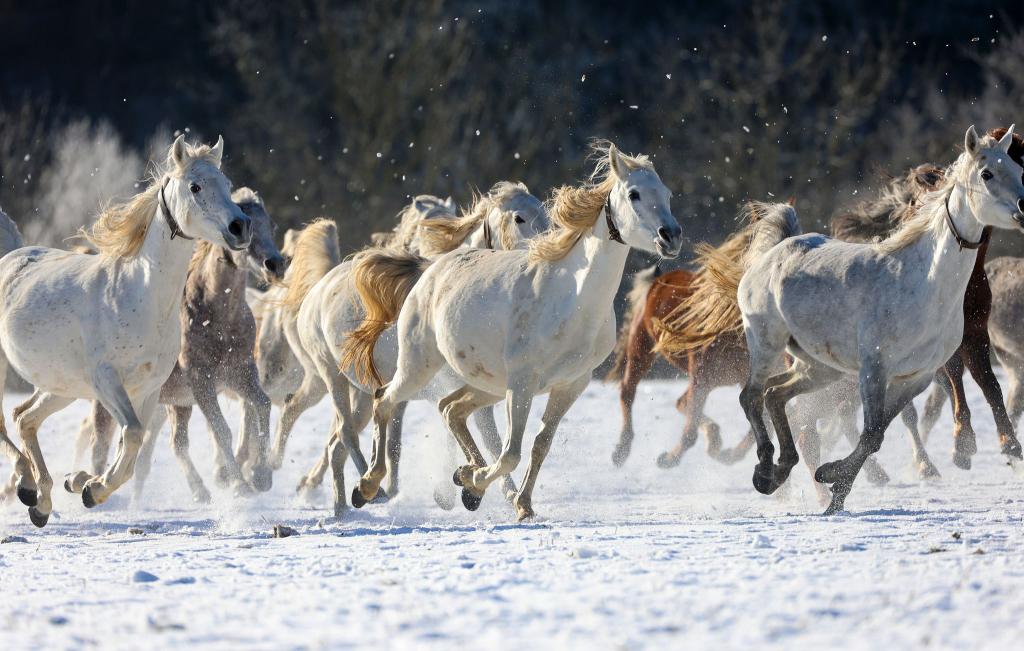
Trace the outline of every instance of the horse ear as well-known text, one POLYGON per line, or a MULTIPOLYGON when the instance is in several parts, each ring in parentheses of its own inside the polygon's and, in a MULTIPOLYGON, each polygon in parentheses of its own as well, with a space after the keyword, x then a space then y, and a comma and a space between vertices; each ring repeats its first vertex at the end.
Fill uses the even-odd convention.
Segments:
POLYGON ((219 135, 216 144, 211 148, 210 152, 214 162, 215 166, 220 169, 223 155, 224 145, 223 137, 219 135))
POLYGON ((1011 146, 1013 142, 1013 138, 1015 125, 1011 124, 1002 138, 997 142, 1002 148, 1004 152, 1008 153, 1011 146))
POLYGON ((979 137, 974 125, 971 125, 968 129, 965 135, 964 147, 966 152, 972 155, 972 156, 977 154, 979 147, 979 137))
POLYGON ((184 134, 180 134, 171 145, 168 154, 168 162, 173 165, 179 168, 184 167, 187 155, 184 134))
POLYGON ((417 211, 422 214, 426 214, 430 210, 432 206, 422 197, 418 197, 414 199, 414 207, 417 211))
POLYGON ((444 202, 445 206, 451 211, 454 212, 456 208, 452 197, 448 196, 444 202))
POLYGON ((614 144, 610 144, 608 153, 610 168, 615 177, 620 180, 624 180, 628 175, 628 169, 618 149, 614 144))

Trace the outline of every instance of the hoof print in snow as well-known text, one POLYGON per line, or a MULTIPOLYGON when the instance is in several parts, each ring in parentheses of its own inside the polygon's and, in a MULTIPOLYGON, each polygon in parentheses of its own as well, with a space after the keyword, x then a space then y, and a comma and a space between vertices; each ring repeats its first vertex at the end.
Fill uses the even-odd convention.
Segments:
POLYGON ((155 575, 143 570, 137 570, 130 577, 132 583, 150 583, 158 581, 160 579, 155 575))
POLYGON ((283 525, 275 525, 273 528, 273 538, 284 538, 292 536, 298 535, 298 532, 294 529, 290 527, 283 525))

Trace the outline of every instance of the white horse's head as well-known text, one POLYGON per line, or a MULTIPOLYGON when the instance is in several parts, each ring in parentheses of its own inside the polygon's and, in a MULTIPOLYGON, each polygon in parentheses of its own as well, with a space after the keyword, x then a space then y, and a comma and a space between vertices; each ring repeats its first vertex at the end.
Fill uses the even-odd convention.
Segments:
POLYGON ((966 196, 975 217, 984 224, 1002 228, 1024 228, 1024 184, 1022 180, 1023 168, 1008 155, 1013 141, 1013 125, 999 141, 990 136, 979 136, 973 125, 967 131, 965 137, 965 154, 968 159, 959 171, 957 180, 967 189, 966 196))
POLYGON ((683 243, 682 230, 670 209, 671 193, 662 182, 651 164, 640 165, 632 163, 632 159, 623 156, 613 144, 608 147, 608 161, 610 173, 614 181, 609 197, 612 223, 618 230, 623 241, 630 247, 658 254, 663 257, 672 258, 678 256, 683 243))
POLYGON ((550 221, 542 201, 531 194, 524 183, 500 182, 493 186, 486 196, 489 201, 489 209, 484 217, 488 230, 495 235, 496 241, 491 243, 492 248, 500 248, 508 250, 519 248, 532 238, 550 229, 550 221))
POLYGON ((182 134, 175 140, 168 151, 166 181, 161 191, 176 222, 184 235, 204 240, 236 251, 248 248, 252 235, 251 220, 231 199, 231 183, 220 169, 223 155, 224 143, 222 136, 212 147, 187 145, 182 134))

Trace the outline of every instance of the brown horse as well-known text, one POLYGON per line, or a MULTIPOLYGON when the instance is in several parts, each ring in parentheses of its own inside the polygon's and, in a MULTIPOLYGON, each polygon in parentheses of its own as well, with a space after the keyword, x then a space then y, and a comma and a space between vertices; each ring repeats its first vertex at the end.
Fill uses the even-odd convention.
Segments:
MULTIPOLYGON (((636 274, 633 286, 628 296, 628 310, 617 346, 615 363, 606 380, 620 379, 620 401, 623 417, 622 431, 612 458, 615 466, 621 466, 629 456, 634 435, 632 409, 638 384, 649 371, 658 354, 656 347, 656 323, 665 318, 692 294, 694 282, 701 272, 677 270, 659 276, 657 267, 636 274)), ((740 460, 752 446, 753 438, 748 436, 734 448, 722 451, 721 446, 720 426, 702 413, 709 393, 715 388, 736 385, 747 377, 747 356, 742 334, 727 333, 705 348, 678 355, 665 354, 664 358, 687 375, 691 381, 675 406, 686 417, 680 443, 672 450, 658 456, 658 465, 666 469, 678 465, 682 456, 696 441, 698 430, 705 434, 708 455, 722 463, 731 464, 740 460)))

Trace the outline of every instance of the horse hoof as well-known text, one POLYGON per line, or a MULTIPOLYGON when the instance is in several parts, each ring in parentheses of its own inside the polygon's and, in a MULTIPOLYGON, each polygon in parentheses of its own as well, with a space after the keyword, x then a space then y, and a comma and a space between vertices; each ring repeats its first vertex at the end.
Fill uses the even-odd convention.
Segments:
POLYGON ((454 506, 455 506, 452 494, 445 489, 437 488, 433 491, 433 497, 435 502, 442 510, 449 511, 453 510, 454 506))
POLYGON ((269 467, 261 466, 253 469, 251 482, 253 487, 259 492, 268 492, 272 487, 272 471, 269 467))
POLYGON ((211 495, 208 490, 204 489, 202 491, 198 491, 194 492, 193 497, 193 503, 205 505, 210 503, 212 499, 211 495))
POLYGON ((368 502, 374 504, 382 504, 386 503, 391 499, 387 492, 383 489, 378 489, 377 495, 368 502))
POLYGON ((1001 446, 1001 453, 1006 456, 1020 460, 1024 459, 1022 455, 1022 446, 1016 438, 1009 440, 1001 446))
POLYGON ((366 505, 367 501, 363 496, 358 487, 355 487, 351 495, 351 502, 353 507, 357 509, 361 509, 366 505))
POLYGON ((467 488, 463 488, 461 495, 462 502, 465 508, 469 511, 476 511, 479 507, 482 501, 482 496, 474 496, 467 488))
POLYGON ((31 505, 28 510, 28 519, 32 521, 32 523, 41 529, 46 526, 46 524, 50 519, 50 513, 44 513, 35 507, 31 505))
POLYGON ((663 469, 670 469, 678 466, 681 460, 681 456, 666 452, 662 452, 657 459, 657 466, 663 469))
POLYGON ((94 508, 98 503, 92 495, 92 488, 89 484, 83 488, 82 495, 82 499, 83 505, 87 508, 94 508))
POLYGON ((630 449, 627 447, 617 446, 614 451, 612 457, 613 465, 616 467, 622 467, 630 454, 630 449))
POLYGON ((30 489, 26 487, 19 486, 17 489, 17 494, 18 498, 25 506, 32 507, 36 506, 38 502, 38 497, 36 489, 30 489))
POLYGON ((461 487, 464 485, 460 475, 461 467, 457 468, 453 474, 452 480, 455 485, 461 487))
POLYGON ((930 461, 926 460, 918 464, 918 472, 920 479, 925 480, 941 478, 941 476, 938 470, 930 461))
POLYGON ((755 488, 759 493, 767 495, 774 493, 778 486, 771 475, 764 475, 755 469, 752 481, 755 488))
POLYGON ((955 466, 963 470, 971 470, 972 464, 971 457, 967 455, 958 453, 954 453, 953 458, 953 462, 955 466))

